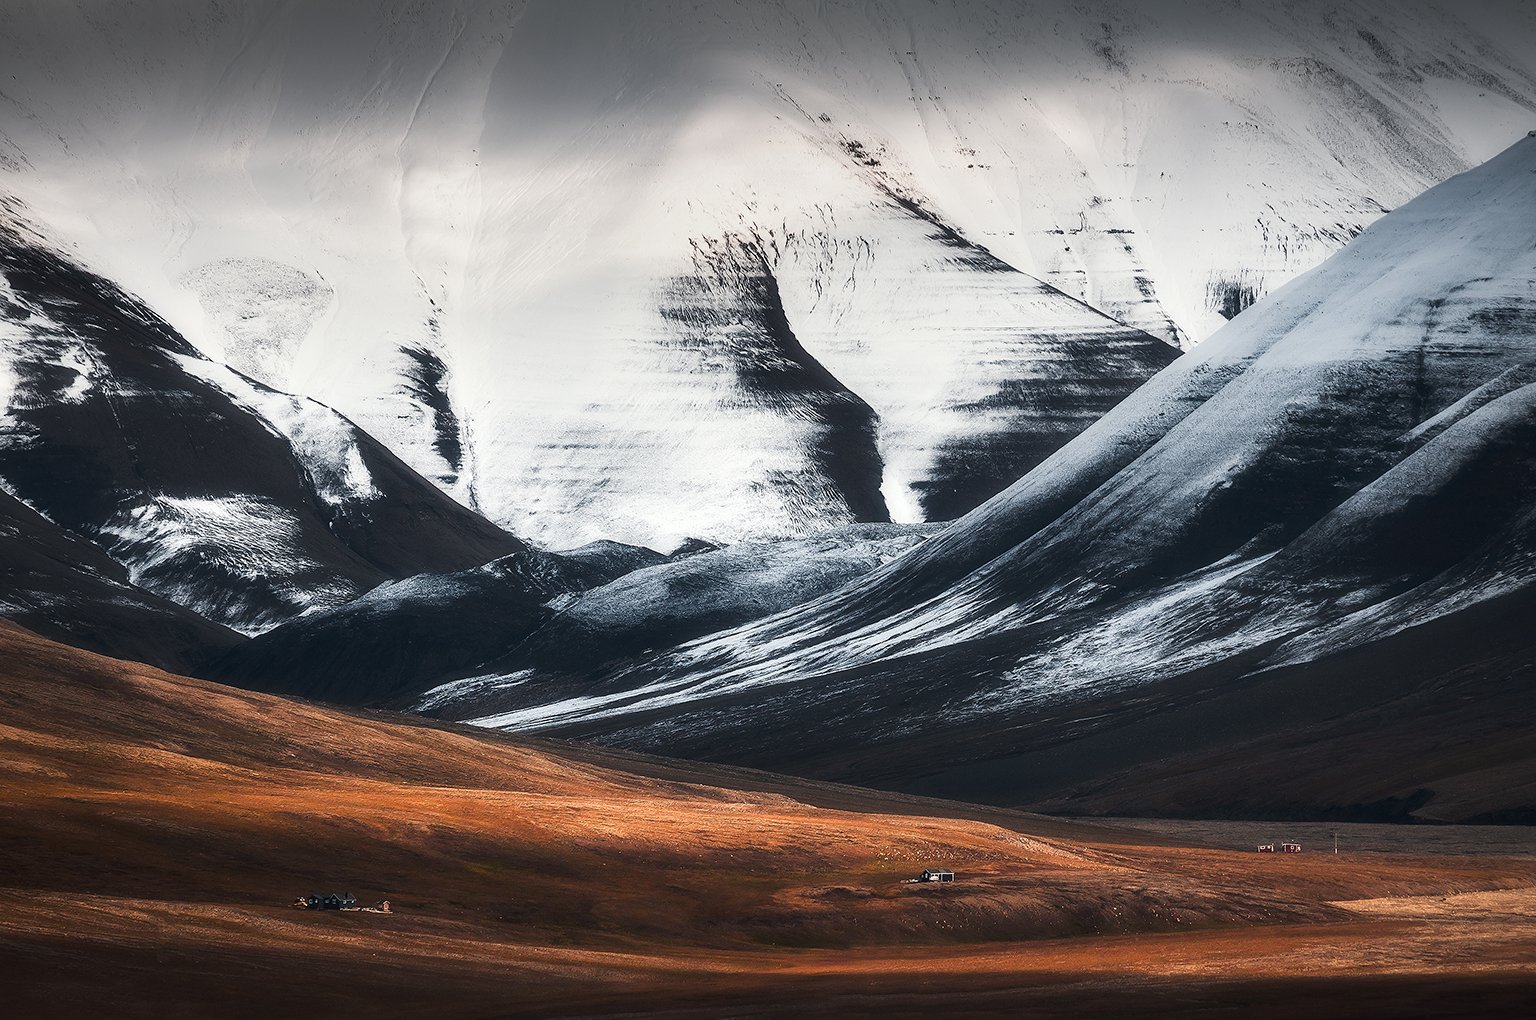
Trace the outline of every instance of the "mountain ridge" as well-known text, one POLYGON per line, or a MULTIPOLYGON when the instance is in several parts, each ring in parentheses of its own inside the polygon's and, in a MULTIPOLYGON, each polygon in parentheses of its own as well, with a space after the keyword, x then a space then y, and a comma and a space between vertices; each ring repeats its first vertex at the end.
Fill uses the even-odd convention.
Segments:
MULTIPOLYGON (((554 549, 606 538, 665 549, 691 535, 717 542, 787 538, 880 516, 866 468, 852 484, 816 453, 821 437, 775 400, 744 401, 738 373, 704 346, 676 347, 666 315, 699 250, 730 235, 767 241, 779 303, 800 346, 870 410, 883 505, 896 522, 948 520, 1005 487, 1172 357, 1140 329, 1186 345, 1337 248, 1387 209, 1496 151, 1496 140, 1536 112, 1536 19, 1514 2, 1454 10, 1426 2, 1262 9, 1209 0, 1144 4, 843 2, 754 4, 703 14, 682 0, 576 15, 565 4, 332 4, 321 10, 248 0, 209 12, 178 6, 128 17, 69 5, 17 5, 3 43, 14 110, 0 124, 6 183, 77 246, 85 265, 142 297, 205 354, 267 384, 336 407, 417 470, 507 530, 554 549), (726 428, 761 454, 745 459, 715 440, 726 428)), ((747 285, 723 301, 761 343, 762 289, 747 285)))

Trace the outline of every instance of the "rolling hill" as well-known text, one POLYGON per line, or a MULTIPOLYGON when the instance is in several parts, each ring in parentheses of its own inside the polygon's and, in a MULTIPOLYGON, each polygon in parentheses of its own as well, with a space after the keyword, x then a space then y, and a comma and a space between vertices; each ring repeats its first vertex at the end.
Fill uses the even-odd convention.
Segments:
POLYGON ((1530 859, 1355 854, 1284 857, 1178 845, 1162 837, 970 806, 438 725, 403 716, 350 714, 184 678, 57 645, 0 622, 0 684, 7 708, 0 765, 0 953, 10 1007, 32 1017, 112 1015, 673 1016, 703 1013, 840 1016, 876 1009, 893 1016, 1026 1010, 1041 1015, 1186 1015, 1192 1002, 1213 1015, 1277 1017, 1367 988, 1368 1015, 1451 1015, 1472 996, 1492 1015, 1519 1015, 1531 988, 1530 859), (392 903, 392 913, 305 911, 286 906, 295 895, 336 890, 392 903), (961 881, 940 887, 902 881, 936 863, 956 868, 961 881), (1469 968, 1471 951, 1499 961, 1469 968))

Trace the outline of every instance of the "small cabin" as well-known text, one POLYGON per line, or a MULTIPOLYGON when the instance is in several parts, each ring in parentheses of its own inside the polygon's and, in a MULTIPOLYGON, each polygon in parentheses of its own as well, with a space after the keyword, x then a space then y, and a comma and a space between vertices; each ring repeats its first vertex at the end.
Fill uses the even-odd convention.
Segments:
POLYGON ((1281 852, 1289 854, 1298 854, 1302 852, 1302 848, 1299 843, 1287 842, 1281 844, 1281 852))
POLYGON ((1257 852, 1262 853, 1276 853, 1276 848, 1275 844, 1271 843, 1269 844, 1261 844, 1257 846, 1257 852))
POLYGON ((917 880, 921 882, 953 882, 955 879, 955 873, 946 869, 930 869, 923 871, 917 880))
POLYGON ((351 893, 333 894, 301 896, 295 901, 294 905, 313 910, 351 910, 357 908, 357 900, 351 893))

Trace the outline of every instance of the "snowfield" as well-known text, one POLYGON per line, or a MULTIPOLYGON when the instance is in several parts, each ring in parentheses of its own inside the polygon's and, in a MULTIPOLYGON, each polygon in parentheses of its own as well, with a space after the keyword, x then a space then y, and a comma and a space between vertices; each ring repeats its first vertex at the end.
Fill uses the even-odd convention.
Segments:
POLYGON ((1010 484, 1167 362, 1171 354, 1136 329, 1187 348, 1246 305, 1318 263, 1391 207, 1498 151, 1536 112, 1536 10, 1522 3, 1461 5, 1371 0, 1336 9, 1196 2, 1106 3, 884 0, 873 3, 498 3, 156 4, 143 9, 33 1, 8 5, 0 37, 7 103, 0 115, 0 183, 75 246, 86 265, 138 295, 208 356, 268 385, 334 406, 423 474, 509 530, 558 548, 602 537, 666 547, 680 539, 782 538, 861 520, 954 518, 1010 484))

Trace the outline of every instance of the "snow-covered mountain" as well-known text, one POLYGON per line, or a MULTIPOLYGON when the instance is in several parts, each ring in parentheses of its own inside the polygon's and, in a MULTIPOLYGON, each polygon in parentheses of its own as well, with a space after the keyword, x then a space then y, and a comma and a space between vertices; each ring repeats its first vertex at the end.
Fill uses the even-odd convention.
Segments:
MULTIPOLYGON (((141 603, 146 591, 218 624, 246 632, 259 631, 314 608, 342 603, 390 578, 469 566, 525 548, 523 543, 447 497, 341 415, 315 401, 273 390, 203 356, 148 307, 103 278, 82 269, 12 201, 0 199, 0 491, 17 503, 15 533, 68 553, 55 559, 65 573, 52 582, 62 590, 77 589, 75 603, 141 603), (81 553, 88 542, 100 553, 81 553)), ((64 600, 54 624, 69 632, 72 602, 64 600)), ((129 648, 86 642, 114 654, 136 654, 129 648)), ((224 634, 223 628, 205 624, 200 630, 224 634)))
POLYGON ((0 11, 0 181, 74 242, 86 266, 140 296, 205 355, 265 384, 337 407, 419 471, 511 531, 559 547, 603 537, 664 547, 689 534, 716 541, 802 535, 819 525, 952 518, 1011 483, 1167 362, 1172 352, 1137 329, 1184 345, 1337 248, 1381 212, 1492 153, 1536 110, 1536 11, 1520 2, 1449 5, 1426 0, 1274 5, 1207 0, 1008 0, 738 3, 378 2, 107 5, 25 0, 0 11))
MULTIPOLYGON (((1490 651, 1536 592, 1536 132, 1487 163, 1438 186, 1384 218, 1328 261, 1251 308, 1005 492, 901 558, 823 599, 600 677, 581 696, 550 704, 534 682, 498 692, 490 723, 540 727, 681 753, 802 766, 831 760, 863 777, 953 772, 1013 794, 1039 780, 1019 762, 1044 747, 1124 727, 1168 708, 1228 699, 1203 725, 1222 735, 1225 719, 1274 703, 1264 679, 1289 675, 1296 693, 1270 721, 1338 718, 1412 697, 1464 715, 1460 700, 1486 694, 1484 729, 1529 682, 1529 649, 1501 648, 1508 661, 1485 675, 1464 667, 1490 651), (1431 627, 1441 654, 1435 671, 1403 650, 1431 627), (1352 662, 1309 675, 1300 664, 1352 662)), ((1214 737, 1171 723, 1136 751, 1155 761, 1214 737)), ((1100 770, 1129 765, 1124 747, 1097 762, 1100 770)), ((473 699, 449 714, 475 717, 473 699)))

